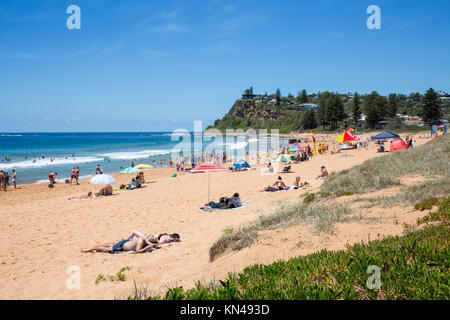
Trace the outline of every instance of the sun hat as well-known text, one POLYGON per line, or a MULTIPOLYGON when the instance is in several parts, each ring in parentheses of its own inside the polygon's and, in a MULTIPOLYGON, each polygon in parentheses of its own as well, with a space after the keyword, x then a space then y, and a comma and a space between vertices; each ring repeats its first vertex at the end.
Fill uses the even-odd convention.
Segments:
POLYGON ((158 242, 158 237, 156 235, 152 234, 150 234, 145 240, 148 245, 153 244, 158 242))

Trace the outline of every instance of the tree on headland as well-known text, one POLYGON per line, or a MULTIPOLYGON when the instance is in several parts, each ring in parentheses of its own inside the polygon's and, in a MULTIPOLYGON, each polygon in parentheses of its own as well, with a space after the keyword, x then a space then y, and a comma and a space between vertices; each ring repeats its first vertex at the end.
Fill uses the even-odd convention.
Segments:
POLYGON ((313 129, 317 127, 316 119, 316 115, 314 110, 313 109, 309 109, 304 113, 301 124, 304 130, 313 129))
POLYGON ((340 121, 344 120, 345 116, 344 109, 344 105, 339 94, 334 94, 334 93, 329 96, 327 100, 325 114, 326 122, 330 124, 330 128, 333 130, 337 128, 338 126, 338 121, 340 121))
POLYGON ((275 98, 278 100, 276 101, 280 101, 281 97, 281 92, 279 88, 278 87, 275 94, 275 98))
POLYGON ((322 96, 320 96, 318 103, 317 111, 316 113, 317 121, 318 125, 321 125, 324 130, 326 125, 327 125, 326 116, 326 98, 322 96))
POLYGON ((439 97, 435 90, 431 87, 425 94, 422 100, 422 110, 421 110, 423 121, 430 125, 437 124, 441 116, 441 105, 439 97))
POLYGON ((300 96, 300 103, 307 103, 308 101, 308 97, 307 93, 305 89, 303 89, 300 96))
POLYGON ((373 90, 373 92, 365 97, 364 102, 364 109, 366 117, 365 122, 367 127, 371 128, 375 128, 380 120, 379 114, 377 106, 377 100, 379 96, 377 92, 373 90))
POLYGON ((244 92, 245 95, 253 95, 253 89, 251 85, 250 88, 246 89, 244 92))
POLYGON ((353 118, 353 122, 355 127, 356 127, 361 116, 361 109, 360 107, 361 103, 359 94, 356 92, 355 92, 353 100, 352 108, 353 118))
POLYGON ((398 107, 397 102, 397 95, 394 93, 393 93, 389 95, 388 100, 389 105, 388 108, 387 112, 387 116, 392 118, 396 116, 398 107))

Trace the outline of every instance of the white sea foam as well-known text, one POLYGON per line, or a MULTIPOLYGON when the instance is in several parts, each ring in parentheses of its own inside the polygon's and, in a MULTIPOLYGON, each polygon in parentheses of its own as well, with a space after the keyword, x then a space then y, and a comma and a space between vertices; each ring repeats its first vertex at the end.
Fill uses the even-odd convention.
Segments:
MULTIPOLYGON (((54 180, 58 183, 65 183, 65 180, 69 179, 70 181, 70 177, 65 177, 67 178, 58 178, 54 180)), ((89 179, 94 175, 86 175, 84 176, 80 176, 79 180, 81 181, 89 179)), ((43 180, 38 180, 34 183, 38 184, 45 183, 49 183, 49 180, 47 179, 41 179, 43 180)))
POLYGON ((24 135, 20 135, 6 134, 0 134, 0 136, 5 137, 20 137, 24 135))
POLYGON ((162 155, 171 153, 171 150, 165 149, 163 150, 149 150, 137 151, 121 152, 107 153, 103 154, 99 154, 99 156, 106 157, 111 158, 109 159, 123 160, 142 159, 147 158, 151 156, 162 155))
POLYGON ((33 160, 29 160, 17 162, 12 162, 0 163, 0 169, 5 169, 5 170, 9 169, 20 168, 35 168, 40 167, 61 165, 74 164, 79 164, 89 162, 95 162, 104 160, 104 158, 94 157, 77 157, 73 158, 54 158, 52 162, 50 158, 39 159, 33 160))

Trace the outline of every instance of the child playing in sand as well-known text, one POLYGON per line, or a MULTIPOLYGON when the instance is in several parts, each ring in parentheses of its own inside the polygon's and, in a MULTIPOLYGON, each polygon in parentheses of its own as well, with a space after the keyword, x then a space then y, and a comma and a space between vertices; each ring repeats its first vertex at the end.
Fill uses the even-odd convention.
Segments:
POLYGON ((121 251, 134 251, 137 253, 141 253, 153 248, 155 248, 164 244, 180 241, 180 236, 174 232, 174 234, 162 233, 158 235, 150 235, 148 236, 138 231, 134 230, 127 238, 115 244, 105 244, 99 245, 89 249, 82 250, 83 253, 92 252, 108 252, 113 253, 121 251))

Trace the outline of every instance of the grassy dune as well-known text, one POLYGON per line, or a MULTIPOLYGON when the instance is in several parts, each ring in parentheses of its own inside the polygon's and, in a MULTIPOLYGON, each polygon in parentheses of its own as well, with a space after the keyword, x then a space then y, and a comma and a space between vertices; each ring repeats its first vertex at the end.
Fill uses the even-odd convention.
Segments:
POLYGON ((370 192, 398 185, 400 185, 399 177, 414 174, 421 175, 425 177, 442 176, 447 175, 446 180, 450 172, 450 135, 445 135, 437 138, 421 146, 412 149, 399 151, 387 154, 367 161, 350 169, 331 174, 329 178, 325 181, 321 189, 322 195, 333 195, 337 196, 370 192))
POLYGON ((143 288, 136 288, 128 299, 450 299, 450 293, 450 231, 449 227, 450 211, 450 190, 448 180, 450 173, 450 135, 439 137, 420 147, 388 154, 368 161, 351 169, 332 174, 322 187, 320 195, 307 195, 302 203, 281 203, 277 211, 269 215, 263 216, 253 223, 236 230, 229 228, 210 249, 210 261, 214 260, 228 250, 239 250, 254 243, 259 231, 287 227, 295 224, 306 223, 319 233, 333 233, 333 224, 362 218, 358 211, 343 204, 329 204, 323 201, 325 195, 339 196, 374 191, 401 184, 399 178, 406 175, 421 175, 431 179, 419 184, 405 187, 397 194, 376 198, 359 198, 354 201, 365 201, 370 206, 383 204, 387 206, 396 203, 416 204, 415 210, 431 209, 438 206, 437 210, 418 220, 416 226, 406 226, 405 235, 353 245, 346 250, 334 251, 325 250, 305 256, 277 262, 267 266, 253 265, 238 274, 230 274, 226 280, 206 285, 198 283, 195 289, 185 290, 181 287, 169 289, 164 296, 152 296, 143 288), (379 267, 381 274, 381 289, 368 289, 367 282, 372 274, 367 269, 370 265, 379 267))
POLYGON ((418 225, 425 225, 422 229, 410 232, 404 236, 391 237, 351 246, 346 250, 332 251, 323 250, 313 254, 267 265, 252 265, 239 274, 230 274, 225 281, 208 285, 197 284, 195 288, 188 290, 178 287, 169 289, 164 296, 148 296, 145 290, 137 288, 127 299, 191 299, 195 300, 262 299, 450 299, 450 263, 448 259, 450 255, 450 231, 449 227, 450 207, 450 197, 432 203, 440 205, 437 210, 418 221, 418 225), (380 271, 380 287, 369 289, 368 283, 376 284, 371 278, 373 271, 368 270, 369 266, 377 266, 380 271))

